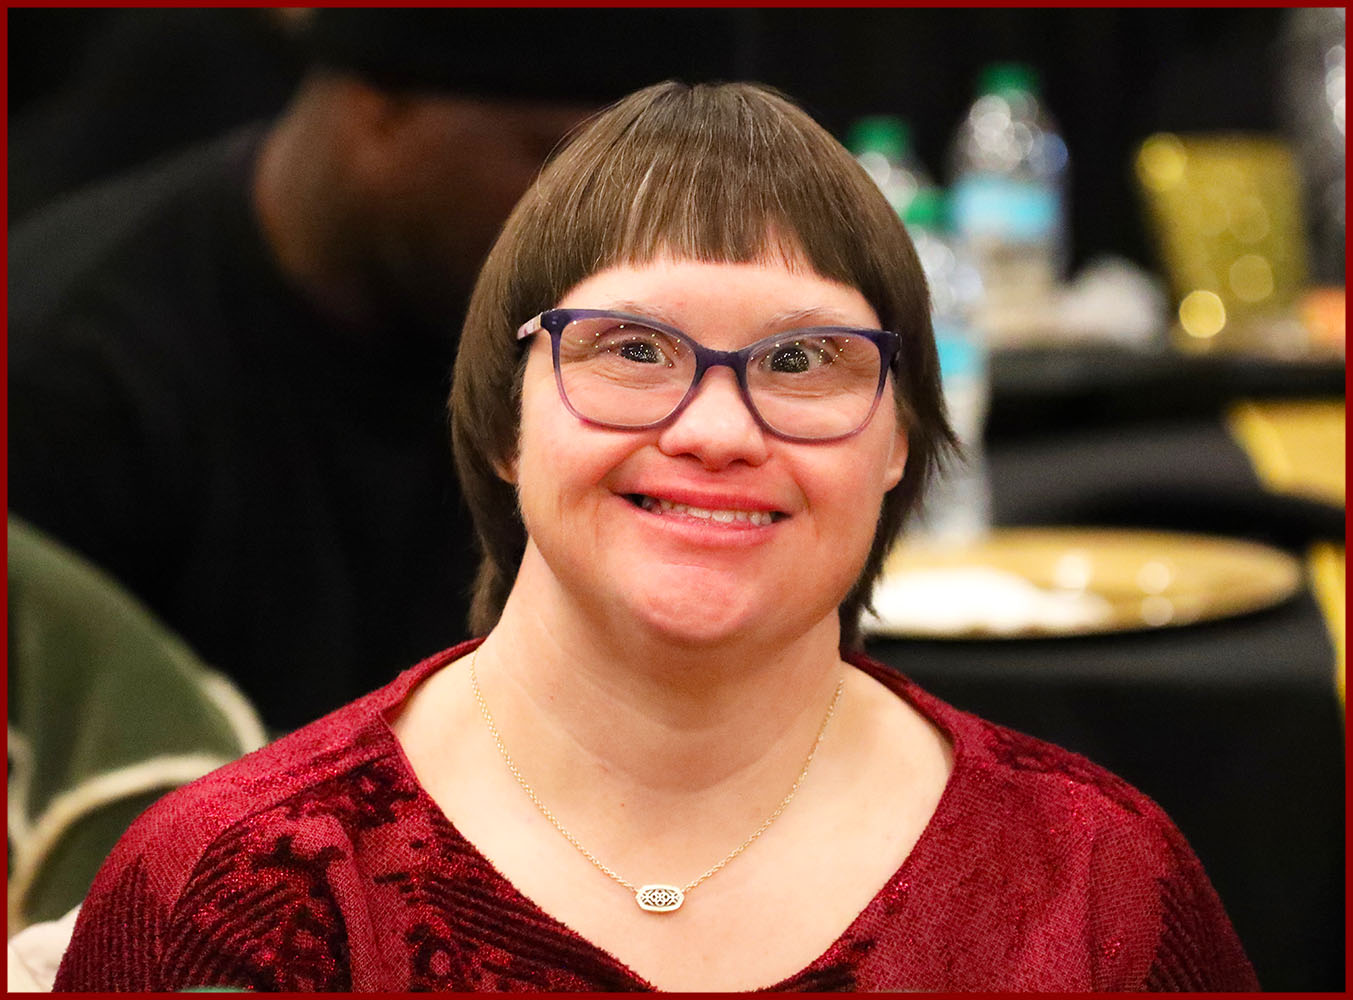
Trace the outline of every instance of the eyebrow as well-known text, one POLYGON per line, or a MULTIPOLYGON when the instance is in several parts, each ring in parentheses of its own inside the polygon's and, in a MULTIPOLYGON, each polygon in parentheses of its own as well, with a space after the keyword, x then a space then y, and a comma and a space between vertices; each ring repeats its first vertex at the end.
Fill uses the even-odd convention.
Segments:
POLYGON ((813 325, 860 326, 859 324, 848 320, 844 315, 833 309, 822 307, 809 307, 804 309, 784 311, 770 318, 765 324, 765 328, 796 326, 804 324, 813 325))
MULTIPOLYGON (((839 312, 826 307, 809 307, 802 309, 785 311, 774 315, 761 324, 765 331, 784 330, 804 326, 841 326, 856 327, 858 323, 851 322, 839 312)), ((613 301, 608 308, 612 311, 626 313, 639 317, 657 320, 671 326, 682 329, 682 323, 659 306, 626 300, 613 301)))
POLYGON ((625 313, 638 317, 657 320, 671 326, 680 327, 680 323, 670 314, 658 306, 645 303, 639 303, 627 300, 614 301, 606 308, 610 311, 625 313))

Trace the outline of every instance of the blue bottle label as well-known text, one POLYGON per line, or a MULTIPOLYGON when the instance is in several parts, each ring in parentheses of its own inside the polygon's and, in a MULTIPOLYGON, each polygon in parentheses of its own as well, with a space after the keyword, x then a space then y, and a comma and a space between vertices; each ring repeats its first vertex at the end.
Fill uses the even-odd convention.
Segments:
POLYGON ((951 210, 956 229, 966 236, 989 236, 1016 242, 1037 242, 1053 235, 1059 220, 1059 198, 1054 189, 1034 181, 1020 180, 999 174, 968 174, 957 181, 952 192, 951 210))
POLYGON ((973 332, 965 326, 935 317, 932 320, 942 379, 947 383, 955 379, 985 378, 985 357, 981 346, 973 332))

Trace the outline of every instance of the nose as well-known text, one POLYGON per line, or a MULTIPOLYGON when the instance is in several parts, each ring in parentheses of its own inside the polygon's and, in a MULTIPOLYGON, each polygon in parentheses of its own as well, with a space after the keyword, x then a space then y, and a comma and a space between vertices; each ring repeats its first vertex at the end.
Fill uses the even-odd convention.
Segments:
POLYGON ((706 469, 718 470, 740 460, 754 466, 764 463, 769 456, 767 436, 750 411, 741 394, 734 371, 721 365, 706 371, 692 398, 675 420, 661 431, 658 440, 659 449, 669 456, 690 455, 700 460, 706 469))

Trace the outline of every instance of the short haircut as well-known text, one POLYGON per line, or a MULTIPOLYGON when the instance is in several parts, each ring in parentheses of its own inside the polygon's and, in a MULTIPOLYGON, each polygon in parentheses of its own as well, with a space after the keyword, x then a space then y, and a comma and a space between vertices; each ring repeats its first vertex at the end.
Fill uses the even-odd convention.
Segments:
POLYGON ((452 446, 463 492, 476 526, 481 555, 469 622, 472 633, 484 634, 498 621, 520 565, 527 539, 513 486, 498 476, 517 454, 525 350, 514 334, 521 323, 555 304, 583 279, 615 265, 641 265, 662 256, 713 262, 807 262, 819 275, 859 289, 884 326, 900 335, 903 347, 893 365, 894 398, 899 419, 909 436, 909 455, 903 479, 883 500, 870 552, 855 583, 840 604, 842 652, 858 648, 860 616, 892 543, 930 476, 956 444, 945 417, 925 279, 914 248, 900 220, 874 182, 834 138, 786 97, 764 86, 744 83, 686 85, 668 81, 636 92, 594 117, 545 169, 511 214, 484 266, 471 299, 457 355, 450 404, 452 446))

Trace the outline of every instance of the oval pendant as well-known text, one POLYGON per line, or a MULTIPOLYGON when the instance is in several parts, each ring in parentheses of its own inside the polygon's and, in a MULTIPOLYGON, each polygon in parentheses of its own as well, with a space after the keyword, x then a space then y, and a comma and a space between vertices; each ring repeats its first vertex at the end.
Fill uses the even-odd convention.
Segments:
POLYGON ((637 905, 643 910, 650 912, 670 912, 679 908, 684 901, 684 892, 676 886, 665 884, 650 884, 642 886, 635 894, 637 905))

